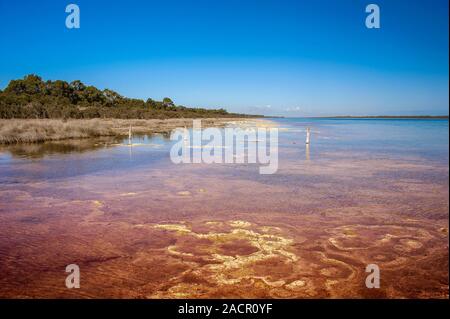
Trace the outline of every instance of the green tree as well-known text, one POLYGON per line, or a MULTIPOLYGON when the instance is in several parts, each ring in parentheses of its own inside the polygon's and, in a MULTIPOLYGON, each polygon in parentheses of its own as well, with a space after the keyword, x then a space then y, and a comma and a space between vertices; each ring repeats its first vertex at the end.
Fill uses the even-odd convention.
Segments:
POLYGON ((96 117, 113 118, 157 118, 162 119, 176 117, 196 117, 221 116, 227 117, 243 115, 227 113, 224 109, 216 110, 199 109, 176 105, 170 98, 166 97, 161 101, 156 101, 150 98, 146 100, 127 98, 110 89, 100 90, 92 86, 86 86, 79 79, 69 83, 61 80, 52 81, 48 80, 44 82, 40 76, 30 74, 21 79, 11 80, 6 88, 0 91, 0 118, 92 118, 96 117))
POLYGON ((165 107, 171 107, 175 105, 173 101, 170 98, 166 97, 164 97, 162 102, 165 107))
POLYGON ((87 87, 79 80, 75 80, 70 83, 70 87, 75 91, 82 91, 87 87))

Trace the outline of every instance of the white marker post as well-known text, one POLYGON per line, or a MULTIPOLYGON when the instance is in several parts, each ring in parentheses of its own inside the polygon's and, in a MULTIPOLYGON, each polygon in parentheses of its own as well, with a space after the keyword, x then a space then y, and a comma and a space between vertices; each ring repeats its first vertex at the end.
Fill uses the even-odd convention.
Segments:
POLYGON ((132 145, 132 127, 130 123, 128 138, 129 136, 129 145, 132 145))
POLYGON ((183 130, 184 139, 185 143, 188 139, 188 133, 187 135, 188 132, 186 126, 184 126, 184 132, 183 130))
POLYGON ((306 130, 306 144, 309 145, 310 143, 310 130, 309 126, 306 130))

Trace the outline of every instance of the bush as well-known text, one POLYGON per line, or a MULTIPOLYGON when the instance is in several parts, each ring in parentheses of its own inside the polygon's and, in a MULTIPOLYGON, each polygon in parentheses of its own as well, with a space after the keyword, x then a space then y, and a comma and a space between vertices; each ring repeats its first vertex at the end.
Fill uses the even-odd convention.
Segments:
POLYGON ((116 92, 108 89, 100 90, 93 86, 87 86, 78 80, 69 83, 60 80, 44 82, 39 76, 32 74, 18 80, 12 80, 4 90, 0 92, 0 118, 60 118, 64 119, 99 118, 123 118, 128 119, 177 118, 184 117, 188 118, 197 117, 242 117, 246 115, 229 113, 223 109, 217 109, 191 108, 183 106, 177 106, 168 96, 161 101, 156 101, 150 98, 146 100, 127 98, 122 96, 116 92))

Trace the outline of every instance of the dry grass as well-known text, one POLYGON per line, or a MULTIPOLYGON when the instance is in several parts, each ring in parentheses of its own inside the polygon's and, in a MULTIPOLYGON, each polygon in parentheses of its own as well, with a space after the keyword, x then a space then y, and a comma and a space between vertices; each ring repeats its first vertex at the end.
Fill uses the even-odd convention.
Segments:
MULTIPOLYGON (((192 126, 192 119, 142 120, 108 119, 65 120, 49 119, 0 119, 0 144, 27 143, 35 143, 54 140, 74 139, 104 136, 127 136, 130 124, 135 134, 167 133, 178 127, 188 127, 192 126)), ((229 121, 246 120, 249 119, 239 119, 212 118, 208 119, 202 119, 203 126, 220 126, 229 121)))
POLYGON ((73 138, 82 138, 98 136, 114 135, 110 127, 109 127, 97 119, 91 120, 72 120, 68 121, 58 120, 11 120, 0 120, 0 144, 43 142, 49 140, 59 140, 73 138))

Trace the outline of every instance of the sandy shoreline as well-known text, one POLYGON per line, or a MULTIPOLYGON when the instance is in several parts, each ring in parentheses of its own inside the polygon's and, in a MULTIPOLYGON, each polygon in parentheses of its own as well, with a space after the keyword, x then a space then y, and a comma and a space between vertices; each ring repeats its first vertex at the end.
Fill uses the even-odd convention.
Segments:
MULTIPOLYGON (((178 127, 192 127, 193 118, 182 118, 180 119, 152 119, 148 120, 138 119, 73 119, 69 120, 51 119, 0 119, 0 144, 31 143, 36 143, 69 139, 74 139, 105 136, 127 136, 131 124, 134 135, 135 134, 169 133, 174 129, 178 127)), ((235 122, 245 123, 248 122, 269 122, 265 119, 247 118, 202 118, 202 126, 207 127, 220 127, 235 122)))

